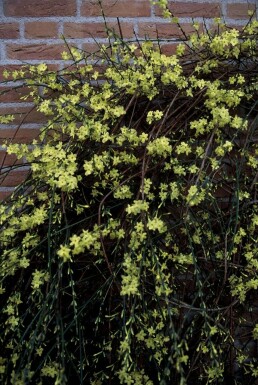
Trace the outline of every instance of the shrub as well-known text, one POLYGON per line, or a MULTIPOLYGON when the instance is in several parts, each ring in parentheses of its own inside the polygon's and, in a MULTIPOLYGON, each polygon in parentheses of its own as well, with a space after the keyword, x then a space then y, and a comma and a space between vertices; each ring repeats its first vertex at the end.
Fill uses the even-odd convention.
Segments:
MULTIPOLYGON (((39 138, 30 145, 7 143, 7 151, 27 160, 31 167, 30 175, 6 202, 1 203, 1 295, 2 299, 0 376, 2 384, 143 384, 215 384, 220 383, 251 384, 258 374, 256 356, 252 349, 258 336, 258 327, 255 323, 258 281, 257 229, 258 225, 257 195, 257 50, 258 22, 252 20, 241 31, 219 24, 215 32, 195 32, 170 56, 163 55, 159 46, 150 41, 130 43, 116 36, 108 48, 101 47, 98 53, 90 57, 73 47, 63 58, 74 63, 62 71, 49 71, 46 65, 28 66, 10 76, 12 81, 22 80, 29 88, 37 110, 45 114, 48 120, 42 129, 39 138), (99 59, 105 72, 97 71, 99 59)), ((1 122, 7 122, 13 118, 4 116, 1 122)), ((164 6, 165 16, 171 17, 164 6)))

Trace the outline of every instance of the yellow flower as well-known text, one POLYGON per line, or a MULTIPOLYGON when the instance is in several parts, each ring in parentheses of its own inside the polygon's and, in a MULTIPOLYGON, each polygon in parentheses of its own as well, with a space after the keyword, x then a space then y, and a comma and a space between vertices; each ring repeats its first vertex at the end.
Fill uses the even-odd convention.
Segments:
POLYGON ((61 258, 63 262, 71 261, 72 259, 72 254, 70 248, 66 245, 61 245, 60 249, 58 250, 57 255, 61 258))
POLYGON ((148 229, 154 231, 159 231, 157 232, 161 233, 165 232, 167 228, 163 221, 160 218, 156 217, 152 219, 148 219, 147 225, 148 229))

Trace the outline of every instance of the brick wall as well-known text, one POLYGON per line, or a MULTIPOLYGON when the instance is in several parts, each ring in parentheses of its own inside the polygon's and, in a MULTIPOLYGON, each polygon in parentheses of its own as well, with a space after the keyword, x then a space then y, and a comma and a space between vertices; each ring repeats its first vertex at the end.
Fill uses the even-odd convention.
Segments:
MULTIPOLYGON (((70 44, 86 50, 91 51, 95 49, 95 40, 100 43, 106 43, 106 36, 102 13, 97 0, 45 0, 41 1, 29 0, 0 0, 0 81, 4 80, 2 74, 4 69, 14 69, 25 63, 39 63, 43 61, 58 69, 63 65, 60 59, 60 53, 66 48, 60 36, 64 35, 70 44)), ((118 30, 117 18, 119 18, 123 37, 129 39, 134 39, 135 35, 140 39, 147 35, 153 38, 157 37, 157 29, 160 37, 166 39, 173 37, 180 40, 180 32, 177 27, 170 24, 162 19, 158 8, 150 5, 149 0, 102 0, 103 8, 109 26, 118 30)), ((191 32, 191 23, 193 18, 210 26, 214 17, 222 16, 228 24, 233 26, 244 25, 248 17, 247 12, 258 4, 258 0, 176 0, 170 2, 170 6, 175 16, 179 17, 180 22, 187 32, 191 32)), ((20 103, 19 96, 27 91, 23 89, 18 92, 12 92, 5 95, 0 95, 0 113, 9 112, 14 112, 17 116, 16 122, 25 117, 22 128, 15 137, 18 142, 28 142, 35 138, 42 123, 43 117, 38 113, 29 114, 26 118, 27 112, 33 107, 31 103, 20 103)), ((0 181, 0 199, 9 194, 17 183, 22 181, 28 169, 24 166, 13 171, 0 181)), ((0 162, 7 166, 11 165, 15 159, 11 156, 5 157, 1 142, 4 138, 12 138, 18 126, 14 125, 0 125, 0 162)), ((0 93, 5 88, 4 84, 0 84, 0 93)))

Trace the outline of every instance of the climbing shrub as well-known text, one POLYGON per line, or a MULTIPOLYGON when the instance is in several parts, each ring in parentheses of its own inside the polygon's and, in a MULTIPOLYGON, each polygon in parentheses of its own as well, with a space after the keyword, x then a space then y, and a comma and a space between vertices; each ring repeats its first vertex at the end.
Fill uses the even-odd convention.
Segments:
MULTIPOLYGON (((258 375, 255 342, 258 337, 257 311, 258 266, 257 243, 258 214, 257 205, 257 55, 258 21, 250 21, 241 31, 219 24, 212 31, 200 32, 196 25, 196 31, 169 56, 162 54, 159 43, 149 41, 129 43, 116 36, 109 47, 100 47, 97 53, 90 56, 74 47, 63 55, 68 67, 60 71, 50 71, 45 63, 5 74, 7 80, 18 81, 29 87, 28 97, 33 98, 35 109, 46 115, 48 121, 42 128, 38 139, 29 145, 7 143, 7 152, 26 159, 31 168, 30 175, 0 207, 1 277, 1 343, 0 374, 1 384, 138 384, 216 384, 221 383, 252 384, 258 375), (103 72, 97 70, 99 62, 103 72)), ((12 121, 13 116, 3 116, 1 123, 12 121)), ((166 16, 177 22, 164 8, 166 16)))

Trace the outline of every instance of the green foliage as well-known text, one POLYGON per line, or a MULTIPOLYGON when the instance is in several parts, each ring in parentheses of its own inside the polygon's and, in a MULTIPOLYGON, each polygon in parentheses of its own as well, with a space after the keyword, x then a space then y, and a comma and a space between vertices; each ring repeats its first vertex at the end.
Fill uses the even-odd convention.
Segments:
MULTIPOLYGON (((248 342, 258 339, 258 326, 253 323, 252 312, 257 301, 258 277, 257 231, 258 225, 257 194, 257 54, 258 22, 252 21, 241 31, 219 25, 217 32, 195 33, 169 57, 161 53, 158 46, 149 41, 138 44, 127 43, 117 37, 109 49, 101 47, 98 54, 91 57, 95 64, 91 66, 85 53, 73 48, 63 58, 72 60, 73 65, 58 72, 49 71, 46 65, 30 66, 5 76, 28 85, 36 109, 49 117, 38 138, 31 145, 7 143, 7 151, 27 160, 31 166, 31 175, 0 208, 1 276, 1 344, 0 375, 2 384, 136 384, 210 384, 227 383, 227 378, 233 377, 236 384, 250 383, 257 375, 257 358, 249 348, 248 342), (99 59, 105 68, 103 73, 96 71, 99 59), (248 324, 247 336, 242 337, 246 316, 248 324)), ((1 117, 1 123, 8 123, 13 117, 1 117)))

